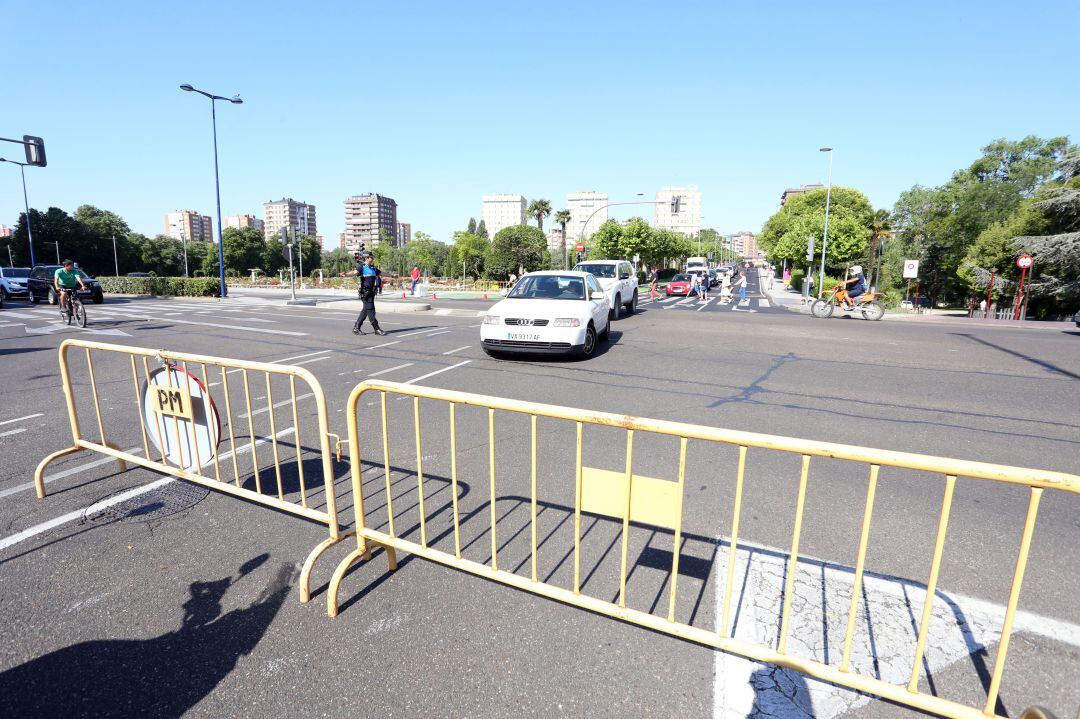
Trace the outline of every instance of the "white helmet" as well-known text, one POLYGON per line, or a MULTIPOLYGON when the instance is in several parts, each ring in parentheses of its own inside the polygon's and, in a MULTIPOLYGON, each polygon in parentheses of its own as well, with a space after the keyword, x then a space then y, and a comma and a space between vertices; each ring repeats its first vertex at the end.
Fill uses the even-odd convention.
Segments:
POLYGON ((855 274, 862 274, 863 270, 861 266, 859 265, 855 265, 851 267, 851 272, 855 274))

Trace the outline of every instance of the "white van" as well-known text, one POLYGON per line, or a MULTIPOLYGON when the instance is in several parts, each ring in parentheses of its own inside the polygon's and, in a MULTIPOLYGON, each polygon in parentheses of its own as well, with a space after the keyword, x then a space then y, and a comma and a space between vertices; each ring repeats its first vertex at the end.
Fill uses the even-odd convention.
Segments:
POLYGON ((630 262, 617 260, 593 260, 580 263, 573 267, 574 271, 583 271, 591 274, 597 279, 607 298, 612 317, 617 320, 624 307, 628 314, 633 314, 636 308, 638 297, 637 277, 630 262))
POLYGON ((707 268, 706 257, 689 257, 686 262, 686 272, 696 268, 703 269, 707 268))

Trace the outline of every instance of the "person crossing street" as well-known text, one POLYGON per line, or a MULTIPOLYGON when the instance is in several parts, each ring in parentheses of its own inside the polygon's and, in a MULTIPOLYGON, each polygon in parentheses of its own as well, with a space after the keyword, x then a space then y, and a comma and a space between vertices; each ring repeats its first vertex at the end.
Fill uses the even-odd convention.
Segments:
POLYGON ((376 335, 382 335, 386 334, 380 327, 376 317, 375 298, 382 290, 381 271, 374 265, 374 258, 371 252, 364 252, 357 261, 356 269, 348 273, 342 273, 341 276, 358 276, 360 280, 358 292, 362 304, 362 310, 353 327, 353 333, 363 335, 362 326, 365 320, 369 321, 376 335))

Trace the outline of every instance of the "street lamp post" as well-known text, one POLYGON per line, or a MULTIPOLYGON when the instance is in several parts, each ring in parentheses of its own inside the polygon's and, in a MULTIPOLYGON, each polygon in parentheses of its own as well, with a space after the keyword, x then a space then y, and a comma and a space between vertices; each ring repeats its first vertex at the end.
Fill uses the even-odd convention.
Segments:
POLYGON ((224 299, 227 295, 223 257, 224 253, 223 248, 221 210, 216 128, 216 101, 221 100, 230 102, 234 104, 242 104, 242 99, 237 95, 229 98, 208 93, 198 89, 189 84, 182 84, 179 89, 186 91, 199 93, 211 100, 213 138, 215 183, 217 220, 220 295, 224 299))
POLYGON ((828 230, 829 214, 831 195, 831 180, 833 151, 831 147, 822 147, 818 151, 827 153, 829 158, 828 168, 827 195, 822 247, 822 254, 819 277, 819 286, 818 284, 819 296, 823 292, 828 230))
MULTIPOLYGON (((609 207, 615 206, 632 205, 650 204, 654 205, 658 204, 662 204, 666 201, 657 201, 631 201, 603 204, 591 213, 582 226, 579 242, 584 245, 585 237, 585 231, 592 218, 600 211, 609 207)), ((637 193, 637 196, 642 196, 644 193, 637 193)))
POLYGON ((0 162, 5 162, 19 166, 21 175, 24 198, 24 204, 29 245, 30 263, 31 267, 35 266, 31 222, 29 211, 26 186, 24 169, 28 164, 2 158, 0 158, 0 162))
POLYGON ((187 250, 186 233, 181 229, 180 233, 180 237, 182 241, 183 256, 184 266, 184 276, 186 279, 189 275, 188 259, 187 250))
POLYGON ((117 248, 116 244, 115 235, 114 233, 112 236, 112 242, 114 253, 114 265, 115 275, 119 277, 118 262, 117 248))
POLYGON ((46 241, 42 244, 54 244, 56 252, 57 262, 58 266, 60 264, 60 260, 59 245, 58 241, 46 241))

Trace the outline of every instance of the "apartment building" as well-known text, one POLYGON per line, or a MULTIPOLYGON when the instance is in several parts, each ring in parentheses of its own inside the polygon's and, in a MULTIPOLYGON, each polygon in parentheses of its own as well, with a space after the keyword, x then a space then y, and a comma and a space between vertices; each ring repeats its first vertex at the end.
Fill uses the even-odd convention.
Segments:
POLYGON ((0 224, 0 237, 8 237, 12 236, 13 232, 12 228, 2 224, 0 224))
POLYGON ((489 237, 493 238, 498 231, 507 227, 526 224, 525 212, 527 204, 524 196, 517 194, 493 194, 482 196, 482 215, 489 237))
POLYGON ((397 246, 403 246, 407 244, 411 241, 411 223, 397 223, 397 246))
POLYGON ((553 227, 547 233, 548 247, 549 251, 558 251, 562 248, 562 244, 565 238, 564 232, 561 227, 553 227))
POLYGON ((583 237, 587 239, 591 235, 598 230, 601 225, 608 220, 609 216, 607 207, 609 200, 607 193, 594 191, 581 191, 566 194, 566 208, 571 212, 571 219, 567 226, 567 242, 576 243, 583 237))
POLYGON ((700 231, 701 219, 701 194, 696 185, 690 185, 686 187, 669 187, 660 189, 655 195, 654 216, 654 227, 672 230, 690 237, 694 236, 700 231), (673 213, 672 202, 677 196, 680 200, 679 213, 673 213))
POLYGON ((809 184, 794 188, 787 188, 782 194, 780 204, 782 208, 788 200, 795 196, 817 189, 824 189, 826 185, 818 184, 809 184))
POLYGON ((756 258, 760 256, 761 252, 757 242, 755 234, 749 231, 742 231, 732 236, 732 245, 743 257, 750 258, 756 258))
POLYGON ((188 210, 179 210, 164 214, 165 232, 166 236, 186 241, 214 241, 212 219, 208 216, 204 216, 197 212, 188 210))
POLYGON ((264 203, 263 233, 267 238, 276 234, 283 228, 288 228, 292 234, 313 236, 317 235, 316 210, 315 206, 304 202, 298 202, 291 198, 282 198, 281 200, 264 203))
POLYGON ((348 196, 344 201, 345 223, 343 246, 350 251, 356 251, 362 243, 369 250, 376 246, 384 237, 396 243, 398 239, 397 204, 394 199, 376 193, 348 196))
POLYGON ((233 228, 235 229, 254 228, 263 233, 264 225, 264 221, 251 214, 239 214, 241 215, 229 216, 224 219, 224 229, 233 228))

